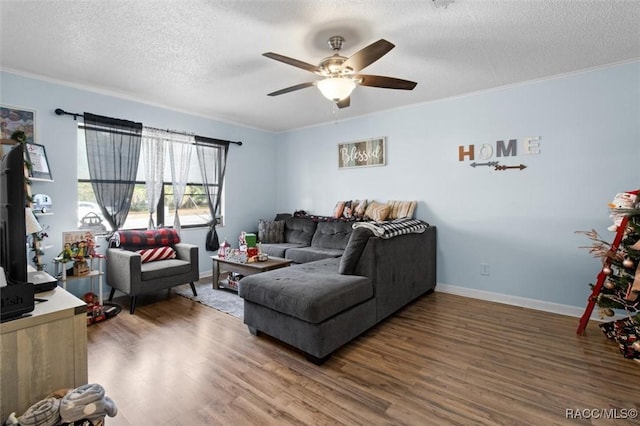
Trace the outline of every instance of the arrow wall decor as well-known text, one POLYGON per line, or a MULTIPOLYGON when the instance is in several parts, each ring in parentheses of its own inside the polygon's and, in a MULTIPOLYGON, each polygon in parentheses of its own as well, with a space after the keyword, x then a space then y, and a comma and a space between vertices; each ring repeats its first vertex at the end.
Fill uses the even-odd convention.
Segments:
POLYGON ((472 167, 485 166, 494 167, 499 165, 499 162, 495 161, 491 161, 493 162, 479 163, 474 162, 469 165, 472 167))
POLYGON ((526 165, 522 164, 515 166, 497 165, 495 166, 495 170, 499 171, 503 171, 509 169, 518 169, 522 170, 527 167, 526 165))

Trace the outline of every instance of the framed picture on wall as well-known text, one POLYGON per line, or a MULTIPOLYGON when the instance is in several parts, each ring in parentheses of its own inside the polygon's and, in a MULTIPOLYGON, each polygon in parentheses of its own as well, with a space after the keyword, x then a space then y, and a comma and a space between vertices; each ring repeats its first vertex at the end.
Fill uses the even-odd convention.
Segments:
POLYGON ((25 146, 25 154, 31 166, 29 174, 30 177, 39 179, 52 180, 52 176, 47 157, 45 147, 41 145, 33 143, 27 143, 25 146))
POLYGON ((1 105, 0 108, 0 121, 1 139, 10 139, 13 133, 18 130, 24 131, 28 143, 35 143, 35 111, 22 108, 1 105))
POLYGON ((359 167, 384 166, 386 163, 385 138, 381 137, 371 139, 338 144, 338 169, 359 167))

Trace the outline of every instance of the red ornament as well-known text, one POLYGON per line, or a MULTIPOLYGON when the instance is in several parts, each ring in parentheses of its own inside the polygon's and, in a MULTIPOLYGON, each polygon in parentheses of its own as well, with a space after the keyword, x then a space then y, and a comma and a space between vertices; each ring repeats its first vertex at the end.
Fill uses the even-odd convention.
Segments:
POLYGON ((614 283, 610 281, 606 281, 604 284, 604 287, 610 290, 614 289, 615 288, 615 284, 614 283))
POLYGON ((611 275, 612 273, 612 271, 610 267, 606 266, 604 268, 603 266, 602 272, 606 275, 611 275))
POLYGON ((626 268, 633 268, 634 266, 634 262, 628 257, 623 260, 622 265, 626 268))

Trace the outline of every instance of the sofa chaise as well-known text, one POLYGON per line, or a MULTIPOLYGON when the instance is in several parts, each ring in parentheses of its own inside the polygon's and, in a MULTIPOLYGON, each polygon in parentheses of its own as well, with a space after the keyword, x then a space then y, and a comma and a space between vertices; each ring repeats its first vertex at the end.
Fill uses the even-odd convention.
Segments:
MULTIPOLYGON (((369 227, 363 226, 357 227, 350 232, 347 244, 340 257, 328 257, 272 271, 245 277, 240 281, 239 295, 244 299, 244 321, 252 334, 265 333, 304 352, 309 360, 320 365, 337 349, 423 294, 432 292, 436 284, 436 228, 422 222, 423 226, 413 232, 387 238, 375 235, 369 227)), ((290 251, 302 247, 287 247, 284 253, 288 258, 290 251)))

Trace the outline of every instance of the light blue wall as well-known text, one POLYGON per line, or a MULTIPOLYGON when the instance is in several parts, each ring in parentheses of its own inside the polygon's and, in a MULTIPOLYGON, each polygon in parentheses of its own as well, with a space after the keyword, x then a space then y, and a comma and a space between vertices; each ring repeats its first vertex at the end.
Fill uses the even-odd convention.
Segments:
MULTIPOLYGON (((56 183, 34 183, 34 190, 52 195, 56 215, 43 219, 50 227, 52 249, 45 259, 57 254, 62 231, 73 229, 76 218, 76 124, 71 117, 58 117, 52 112, 59 107, 72 112, 89 112, 143 122, 150 126, 192 131, 205 136, 244 141, 242 148, 231 146, 226 184, 227 193, 226 227, 219 230, 220 236, 234 241, 241 230, 255 229, 256 219, 302 208, 316 214, 329 214, 337 200, 364 198, 380 200, 419 200, 416 216, 438 227, 438 283, 574 306, 584 307, 589 285, 599 270, 598 261, 577 247, 590 242, 573 231, 596 229, 606 240, 613 237, 605 228, 610 224, 607 205, 616 192, 640 188, 640 63, 634 63, 447 100, 439 101, 278 135, 4 72, 0 73, 0 103, 36 110, 36 139, 46 147, 56 183), (458 147, 529 136, 541 136, 541 155, 498 159, 504 164, 526 164, 528 169, 503 171, 469 167, 469 161, 458 162, 458 147), (383 167, 337 170, 337 143, 377 137, 387 137, 387 165, 383 167), (480 276, 480 263, 489 263, 491 276, 480 276)), ((206 230, 185 230, 184 240, 202 245, 206 230)), ((202 273, 209 273, 210 261, 203 249, 200 260, 202 273)), ((85 288, 80 286, 75 292, 80 295, 85 288)))
MULTIPOLYGON (((589 292, 588 283, 593 281, 599 269, 598 261, 577 246, 590 244, 588 240, 573 231, 596 229, 608 241, 614 236, 605 229, 610 223, 607 204, 617 192, 640 188, 640 63, 632 63, 458 98, 428 103, 328 125, 294 131, 280 135, 278 146, 278 207, 281 212, 303 209, 315 214, 330 214, 336 201, 365 198, 379 200, 419 200, 416 216, 438 227, 438 282, 451 285, 579 307, 584 307, 589 292), (458 146, 493 144, 498 140, 520 139, 529 136, 540 136, 540 155, 497 158, 503 164, 527 164, 526 170, 494 171, 488 168, 472 168, 469 161, 458 162, 458 146), (387 165, 383 167, 337 170, 337 143, 379 137, 387 137, 387 165), (490 264, 490 276, 480 276, 480 263, 490 264)), ((428 86, 438 82, 420 82, 428 86)))
MULTIPOLYGON (((258 217, 271 217, 276 209, 275 197, 269 190, 275 186, 275 171, 271 168, 262 168, 258 179, 254 164, 268 164, 276 162, 276 137, 271 133, 226 123, 62 85, 0 71, 0 100, 1 104, 36 110, 36 142, 45 145, 55 183, 33 182, 33 193, 41 192, 52 196, 54 215, 40 218, 44 226, 48 225, 50 238, 45 241, 54 247, 46 251, 44 262, 51 263, 51 258, 60 252, 62 231, 74 230, 76 223, 77 187, 76 142, 77 122, 70 116, 58 116, 53 113, 56 108, 79 113, 86 111, 101 115, 137 121, 149 126, 194 132, 198 135, 243 142, 242 148, 232 144, 229 151, 227 171, 225 183, 226 193, 225 227, 217 228, 220 238, 228 237, 234 243, 242 230, 256 230, 258 217)), ((211 262, 208 256, 213 254, 204 250, 204 242, 207 229, 183 229, 182 235, 183 241, 200 245, 200 269, 202 274, 210 274, 211 262)), ((88 290, 85 284, 78 281, 70 283, 69 290, 80 296, 88 290)), ((97 240, 103 251, 106 245, 104 240, 97 240)), ((53 266, 46 268, 53 274, 53 266)))

